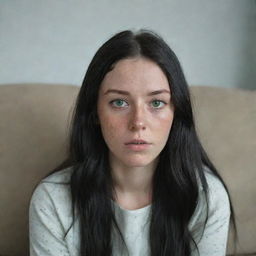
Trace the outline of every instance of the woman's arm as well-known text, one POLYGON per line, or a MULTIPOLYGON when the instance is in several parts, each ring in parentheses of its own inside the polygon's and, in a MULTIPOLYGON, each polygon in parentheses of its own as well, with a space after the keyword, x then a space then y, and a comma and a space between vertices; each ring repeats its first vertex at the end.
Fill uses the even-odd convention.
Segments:
MULTIPOLYGON (((206 202, 202 195, 198 207, 196 211, 195 218, 193 226, 194 237, 197 243, 198 248, 201 256, 222 256, 226 255, 226 251, 228 235, 230 216, 230 205, 228 195, 224 187, 220 181, 216 177, 211 174, 207 174, 206 176, 209 187, 209 207, 208 220, 206 224, 204 232, 203 231, 203 223, 205 219, 206 213, 206 202)), ((195 249, 193 256, 199 255, 195 249)), ((203 191, 200 192, 203 193, 203 191)))
POLYGON ((50 186, 45 183, 41 183, 34 192, 30 202, 29 215, 29 225, 30 247, 30 256, 54 256, 58 255, 65 256, 70 256, 65 239, 64 241, 65 232, 64 228, 61 222, 57 211, 56 206, 52 198, 51 193, 54 190, 52 185, 50 186))

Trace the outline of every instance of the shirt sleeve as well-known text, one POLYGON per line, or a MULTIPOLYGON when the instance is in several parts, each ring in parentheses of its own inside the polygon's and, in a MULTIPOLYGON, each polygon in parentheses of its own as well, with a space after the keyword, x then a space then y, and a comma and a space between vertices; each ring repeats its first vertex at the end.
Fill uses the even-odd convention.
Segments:
POLYGON ((58 255, 65 256, 69 256, 69 254, 65 240, 65 230, 60 221, 56 207, 52 198, 51 193, 54 189, 53 185, 41 183, 34 192, 30 202, 29 215, 29 228, 30 250, 30 256, 54 256, 58 255))
MULTIPOLYGON (((230 204, 229 200, 228 195, 222 183, 215 177, 211 174, 209 174, 207 180, 208 178, 209 194, 209 207, 208 218, 207 222, 205 226, 205 230, 203 232, 203 224, 205 220, 206 212, 206 201, 201 199, 201 201, 199 205, 199 209, 197 213, 198 218, 194 225, 194 230, 195 238, 199 251, 199 256, 226 256, 226 251, 230 218, 230 204)), ((198 254, 196 250, 194 250, 192 255, 197 256, 198 254)))

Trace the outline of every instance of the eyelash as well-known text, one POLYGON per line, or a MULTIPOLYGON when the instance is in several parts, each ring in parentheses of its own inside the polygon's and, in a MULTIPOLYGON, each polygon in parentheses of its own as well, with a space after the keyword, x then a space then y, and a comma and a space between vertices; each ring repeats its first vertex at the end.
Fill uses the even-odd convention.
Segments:
MULTIPOLYGON (((154 108, 153 106, 153 108, 157 110, 158 109, 160 109, 164 107, 167 103, 165 101, 157 99, 154 99, 150 102, 154 102, 155 101, 163 103, 164 105, 161 107, 154 108)), ((123 99, 116 99, 114 100, 113 100, 109 102, 113 107, 118 109, 119 108, 124 108, 122 107, 114 106, 114 104, 113 103, 117 101, 122 101, 127 102, 123 99)))

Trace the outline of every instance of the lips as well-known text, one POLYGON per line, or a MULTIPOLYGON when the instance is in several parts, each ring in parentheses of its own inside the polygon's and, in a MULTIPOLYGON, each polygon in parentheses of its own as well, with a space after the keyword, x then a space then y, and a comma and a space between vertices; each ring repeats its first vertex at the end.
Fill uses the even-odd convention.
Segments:
POLYGON ((125 145, 133 144, 137 145, 144 144, 151 144, 147 142, 147 141, 139 139, 135 139, 133 140, 132 140, 128 142, 125 143, 125 145))

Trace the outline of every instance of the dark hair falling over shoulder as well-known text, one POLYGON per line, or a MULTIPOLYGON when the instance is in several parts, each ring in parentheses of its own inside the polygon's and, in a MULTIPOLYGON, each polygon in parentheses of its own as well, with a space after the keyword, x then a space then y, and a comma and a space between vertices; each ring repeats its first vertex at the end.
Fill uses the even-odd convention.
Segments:
MULTIPOLYGON (((160 155, 160 160, 153 176, 153 191, 149 237, 151 256, 184 256, 191 255, 191 242, 193 243, 192 235, 188 228, 189 222, 196 208, 198 201, 198 177, 205 193, 208 210, 208 188, 205 175, 204 167, 208 167, 217 178, 221 181, 229 195, 227 188, 202 146, 196 133, 188 87, 184 75, 177 57, 161 37, 151 31, 141 29, 137 34, 127 30, 116 34, 100 47, 90 63, 77 99, 74 111, 70 133, 69 155, 68 159, 55 169, 54 172, 69 166, 73 166, 73 171, 70 183, 72 197, 73 217, 78 217, 80 221, 81 240, 80 255, 93 256, 107 256, 112 254, 111 233, 114 227, 118 230, 124 244, 124 240, 116 222, 111 203, 114 191, 108 158, 108 149, 101 132, 100 127, 97 123, 97 99, 100 86, 103 79, 117 61, 127 58, 138 57, 148 58, 157 64, 165 74, 168 80, 172 94, 172 101, 175 109, 172 127, 166 144, 160 155)), ((229 196, 231 209, 231 218, 236 241, 237 235, 233 207, 229 196)))

